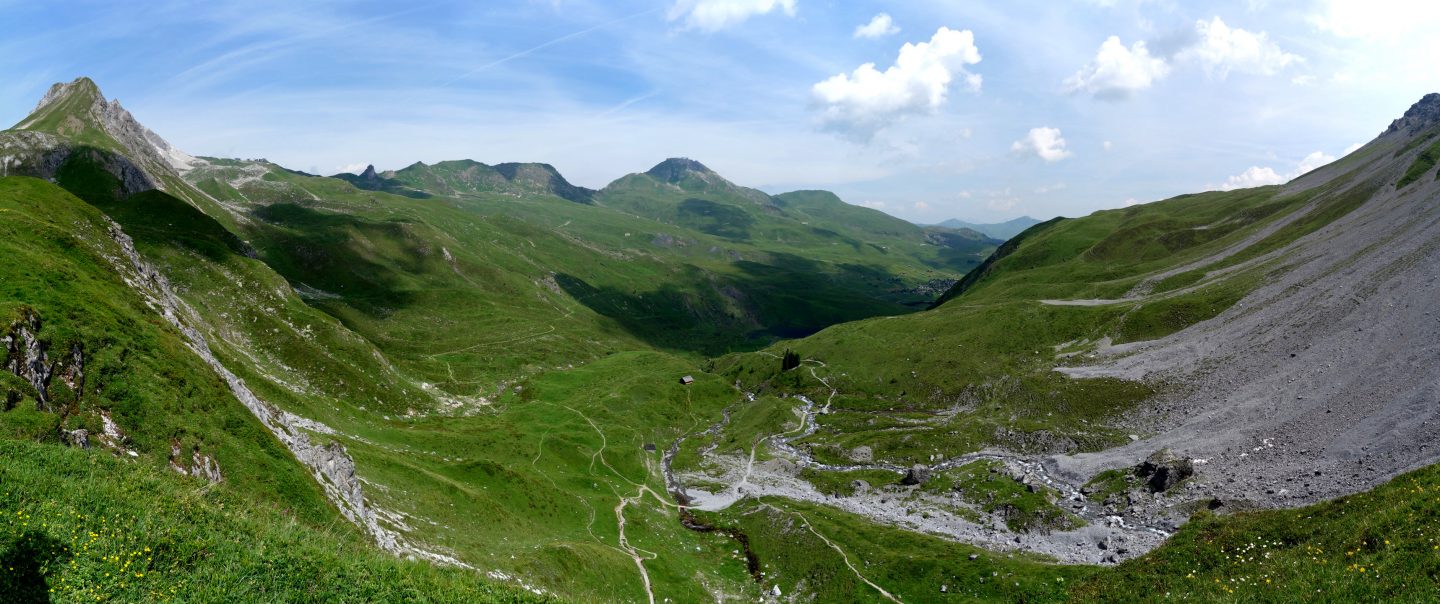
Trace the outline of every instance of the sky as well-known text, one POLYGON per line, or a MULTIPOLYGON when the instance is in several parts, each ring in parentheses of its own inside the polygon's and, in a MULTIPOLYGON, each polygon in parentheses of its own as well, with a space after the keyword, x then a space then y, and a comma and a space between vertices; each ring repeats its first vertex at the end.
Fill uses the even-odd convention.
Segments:
POLYGON ((294 169, 323 174, 465 158, 488 162, 550 162, 575 184, 596 188, 672 156, 697 159, 734 182, 772 192, 827 188, 848 201, 924 224, 955 218, 988 223, 1018 216, 1076 216, 1197 191, 1279 183, 1333 159, 1372 139, 1425 93, 1440 90, 1440 3, 1405 0, 1248 0, 1189 2, 1158 0, 856 1, 782 0, 530 0, 471 2, 206 1, 99 2, 0 0, 0 123, 18 123, 52 83, 88 75, 150 128, 191 155, 268 159, 294 169))

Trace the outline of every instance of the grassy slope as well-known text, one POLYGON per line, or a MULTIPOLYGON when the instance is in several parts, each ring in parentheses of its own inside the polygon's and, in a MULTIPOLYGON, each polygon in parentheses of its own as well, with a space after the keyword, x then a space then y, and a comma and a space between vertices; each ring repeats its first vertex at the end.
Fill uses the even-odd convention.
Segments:
POLYGON ((476 573, 399 560, 372 548, 340 519, 334 525, 317 527, 286 520, 231 490, 98 452, 0 439, 0 493, 0 602, 229 602, 242 601, 297 602, 512 602, 540 600, 518 590, 493 587, 476 573))
POLYGON ((62 406, 54 413, 34 412, 37 393, 11 375, 5 383, 25 394, 14 408, 0 414, 0 424, 7 436, 55 441, 60 427, 101 432, 100 412, 109 412, 128 437, 126 446, 139 452, 147 464, 165 465, 174 441, 182 447, 182 465, 194 450, 216 458, 227 480, 223 488, 239 487, 258 504, 283 510, 309 523, 326 523, 336 517, 311 478, 228 391, 218 377, 185 347, 183 337, 152 312, 120 279, 103 256, 120 257, 98 211, 53 185, 31 178, 0 178, 0 248, 6 261, 0 264, 0 314, 7 327, 23 308, 33 309, 44 323, 39 338, 48 342, 53 355, 63 354, 75 343, 83 347, 86 358, 84 387, 78 394, 53 379, 49 396, 62 406))
MULTIPOLYGON (((573 597, 630 600, 643 596, 640 576, 628 554, 618 550, 619 522, 614 510, 621 497, 635 498, 642 483, 650 490, 624 509, 631 542, 657 558, 646 562, 656 592, 682 601, 703 596, 702 588, 740 594, 750 588, 743 566, 714 565, 728 541, 681 529, 660 480, 657 454, 641 451, 643 442, 666 443, 737 397, 724 383, 709 377, 686 389, 677 384, 678 375, 696 372, 693 363, 660 353, 628 353, 608 357, 577 370, 546 373, 468 417, 434 416, 430 397, 376 356, 375 349, 320 312, 304 304, 265 266, 236 252, 223 230, 187 205, 159 192, 119 200, 95 199, 134 235, 139 250, 168 273, 185 298, 213 322, 206 329, 218 355, 267 401, 336 427, 342 436, 312 435, 344 442, 372 487, 366 494, 380 507, 406 514, 409 538, 446 550, 486 570, 495 569, 573 597)), ((309 490, 316 523, 337 522, 308 477, 289 461, 260 472, 250 462, 226 443, 236 429, 203 432, 213 422, 255 423, 238 404, 227 415, 210 406, 203 418, 167 410, 165 400, 141 399, 126 404, 149 415, 138 417, 117 411, 115 417, 147 460, 168 450, 168 441, 151 437, 175 424, 205 436, 203 451, 218 457, 227 478, 220 490, 241 485, 265 502, 268 485, 292 477, 292 486, 309 490)), ((96 209, 48 184, 28 179, 5 179, 4 185, 38 190, 44 197, 30 203, 35 208, 67 208, 98 221, 96 209)), ((90 306, 98 299, 124 300, 130 293, 111 276, 115 291, 96 293, 55 292, 59 300, 90 306)), ((203 384, 214 377, 182 350, 172 363, 196 365, 187 380, 203 384)), ((77 282, 38 260, 25 263, 43 280, 77 282)), ((24 404, 2 417, 8 426, 25 426, 35 418, 24 404)), ((12 239, 18 259, 47 250, 39 241, 12 239)), ((145 364, 132 364, 123 377, 145 383, 145 364)), ((307 500, 286 491, 274 497, 294 506, 307 500)), ((51 231, 74 230, 73 221, 61 215, 51 231)), ((17 292, 44 290, 29 281, 19 281, 17 292)), ((150 385, 163 391, 185 391, 162 381, 150 385)), ((265 442, 273 454, 285 456, 276 443, 265 442)), ((4 199, 24 201, 23 195, 7 191, 4 199)), ((47 300, 32 300, 48 316, 47 300)), ((216 400, 229 400, 224 391, 212 391, 216 400)))

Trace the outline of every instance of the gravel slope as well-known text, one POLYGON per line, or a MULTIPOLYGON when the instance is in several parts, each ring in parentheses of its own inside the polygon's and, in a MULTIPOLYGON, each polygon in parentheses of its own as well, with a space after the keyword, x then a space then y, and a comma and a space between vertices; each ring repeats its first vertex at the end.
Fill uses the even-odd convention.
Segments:
POLYGON ((1376 179, 1385 183, 1368 202, 1344 217, 1266 257, 1285 269, 1223 314, 1163 339, 1109 348, 1096 365, 1059 369, 1074 376, 1164 380, 1188 385, 1184 393, 1163 398, 1133 420, 1156 435, 1122 447, 1097 453, 1049 458, 1048 469, 1077 481, 1103 470, 1133 465, 1162 447, 1204 462, 1179 496, 1143 503, 1137 515, 1184 520, 1183 502, 1212 499, 1270 507, 1299 505, 1369 489, 1402 472, 1440 461, 1440 226, 1440 184, 1431 173, 1399 192, 1393 186, 1420 151, 1418 147, 1393 158, 1417 133, 1440 124, 1440 98, 1432 94, 1372 143, 1364 161, 1342 161, 1292 182, 1292 190, 1344 182, 1334 195, 1376 179))

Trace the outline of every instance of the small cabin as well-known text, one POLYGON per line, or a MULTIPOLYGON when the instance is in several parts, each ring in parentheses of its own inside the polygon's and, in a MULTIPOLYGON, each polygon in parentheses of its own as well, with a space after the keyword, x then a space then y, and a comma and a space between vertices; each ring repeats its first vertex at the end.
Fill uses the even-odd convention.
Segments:
POLYGON ((683 385, 689 385, 694 383, 695 379, 691 375, 687 375, 680 378, 680 383, 683 385))

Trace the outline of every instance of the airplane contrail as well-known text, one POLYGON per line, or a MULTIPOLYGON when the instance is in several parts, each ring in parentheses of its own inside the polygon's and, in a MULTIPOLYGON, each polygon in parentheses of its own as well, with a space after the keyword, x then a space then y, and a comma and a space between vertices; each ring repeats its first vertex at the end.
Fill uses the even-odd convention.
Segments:
POLYGON ((660 10, 660 8, 654 8, 639 12, 599 24, 586 29, 574 32, 502 58, 490 62, 475 68, 447 81, 440 86, 442 88, 447 87, 456 82, 488 69, 531 54, 543 49, 618 23, 660 10))

